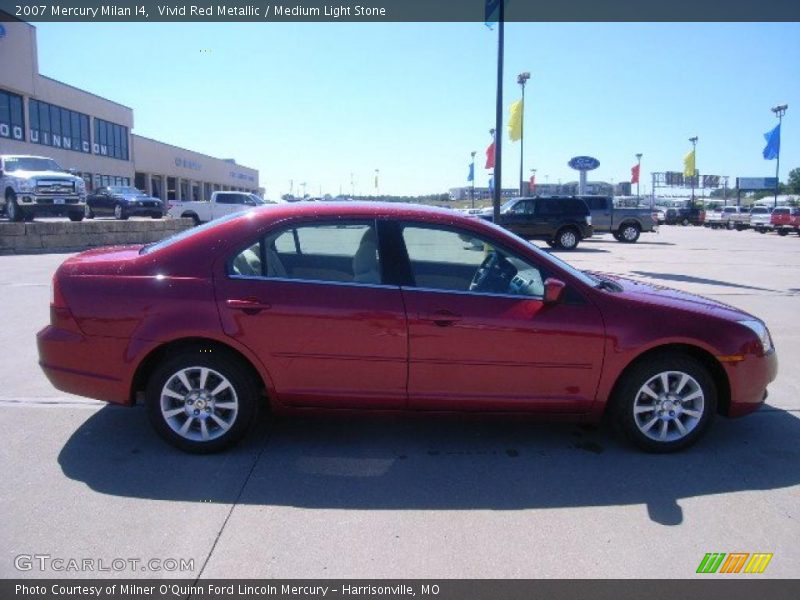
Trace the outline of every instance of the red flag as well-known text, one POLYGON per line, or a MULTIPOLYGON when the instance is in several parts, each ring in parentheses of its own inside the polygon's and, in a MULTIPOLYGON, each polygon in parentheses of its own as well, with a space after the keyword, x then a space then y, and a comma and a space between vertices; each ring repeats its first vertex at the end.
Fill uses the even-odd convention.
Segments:
POLYGON ((485 169, 491 169, 495 167, 495 143, 494 141, 486 148, 486 160, 485 169))
POLYGON ((535 191, 535 173, 534 173, 530 175, 529 184, 529 190, 532 195, 535 191))
POLYGON ((634 165, 631 169, 631 183, 639 183, 640 167, 639 163, 638 165, 634 165))

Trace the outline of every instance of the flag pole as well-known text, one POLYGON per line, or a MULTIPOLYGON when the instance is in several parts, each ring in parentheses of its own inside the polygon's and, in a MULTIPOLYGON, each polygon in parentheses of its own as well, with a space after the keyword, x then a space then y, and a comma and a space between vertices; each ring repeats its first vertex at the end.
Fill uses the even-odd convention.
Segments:
POLYGON ((500 224, 500 206, 502 187, 502 154, 501 150, 502 142, 502 131, 503 65, 504 43, 504 8, 505 0, 500 0, 499 4, 498 25, 497 83, 496 101, 495 146, 494 174, 493 207, 493 223, 500 224))
POLYGON ((525 98, 525 84, 530 78, 530 72, 523 72, 518 75, 517 82, 521 87, 522 112, 520 122, 520 156, 519 179, 519 195, 524 196, 523 170, 524 158, 524 120, 525 98))
MULTIPOLYGON (((776 182, 774 196, 774 207, 777 207, 777 199, 780 186, 779 177, 780 155, 780 142, 777 149, 776 164, 776 182)), ((779 120, 778 131, 780 136, 781 129, 782 118, 788 108, 788 104, 777 106, 772 108, 771 111, 776 114, 779 120)))
POLYGON ((471 188, 470 192, 471 204, 471 208, 475 209, 475 159, 476 151, 471 151, 471 188))

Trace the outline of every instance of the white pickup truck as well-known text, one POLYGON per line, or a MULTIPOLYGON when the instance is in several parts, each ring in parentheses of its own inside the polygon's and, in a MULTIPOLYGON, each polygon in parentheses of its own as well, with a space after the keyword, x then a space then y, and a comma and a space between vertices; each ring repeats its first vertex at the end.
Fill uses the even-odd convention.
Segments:
POLYGON ((36 215, 67 215, 71 221, 81 221, 84 216, 86 201, 86 187, 82 178, 67 171, 49 157, 22 155, 0 155, 0 210, 5 211, 10 221, 32 220, 36 215))
POLYGON ((233 191, 217 191, 212 193, 210 201, 186 201, 168 200, 168 216, 175 218, 191 218, 197 224, 204 223, 229 214, 249 209, 253 207, 277 203, 270 201, 266 201, 252 193, 233 191))

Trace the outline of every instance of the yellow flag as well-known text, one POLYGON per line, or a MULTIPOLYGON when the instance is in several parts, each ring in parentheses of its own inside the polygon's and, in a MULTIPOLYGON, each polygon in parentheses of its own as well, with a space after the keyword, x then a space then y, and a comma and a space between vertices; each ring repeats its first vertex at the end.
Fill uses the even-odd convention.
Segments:
POLYGON ((683 173, 685 177, 694 177, 696 169, 695 164, 695 152, 696 151, 692 150, 685 156, 684 161, 684 173, 683 173))
POLYGON ((511 141, 517 141, 521 139, 522 135, 523 103, 522 99, 511 104, 510 109, 510 117, 508 125, 508 133, 511 141))

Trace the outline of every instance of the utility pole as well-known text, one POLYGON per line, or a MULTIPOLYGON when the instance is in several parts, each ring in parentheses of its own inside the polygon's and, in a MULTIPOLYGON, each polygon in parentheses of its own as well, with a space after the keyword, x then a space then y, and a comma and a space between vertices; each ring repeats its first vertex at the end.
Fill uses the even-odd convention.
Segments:
POLYGON ((636 153, 637 163, 637 203, 640 199, 640 190, 641 168, 641 159, 643 155, 642 153, 636 153))
POLYGON ((471 190, 470 194, 471 202, 471 208, 475 209, 475 161, 476 151, 471 151, 471 173, 472 177, 471 182, 471 190))

